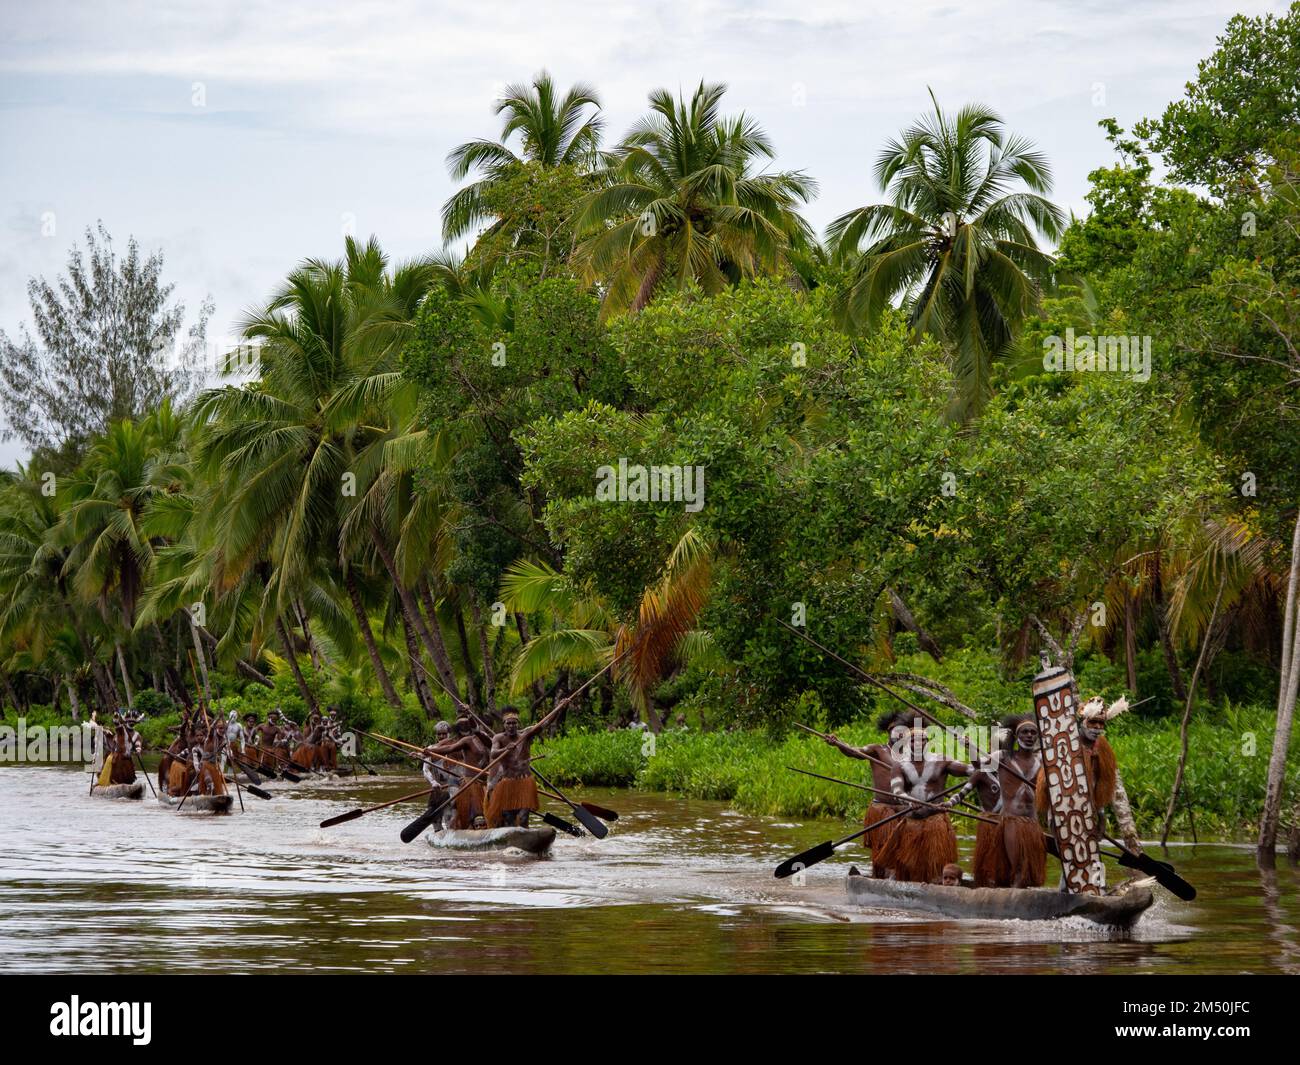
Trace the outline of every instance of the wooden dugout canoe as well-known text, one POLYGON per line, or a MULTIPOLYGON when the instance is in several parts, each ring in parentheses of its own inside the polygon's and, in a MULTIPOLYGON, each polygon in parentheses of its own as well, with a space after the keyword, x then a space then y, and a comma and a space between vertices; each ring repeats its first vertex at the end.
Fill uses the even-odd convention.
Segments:
POLYGON ((137 780, 128 784, 113 784, 104 786, 96 785, 90 790, 90 796, 97 798, 123 800, 138 800, 142 799, 145 787, 143 780, 137 780))
POLYGON ((549 826, 535 827, 503 827, 491 829, 443 830, 429 833, 426 837, 430 846, 454 850, 481 851, 516 849, 538 856, 546 854, 550 849, 556 837, 556 830, 549 826))
POLYGON ((860 906, 928 913, 956 919, 981 920, 1046 920, 1064 917, 1079 917, 1100 925, 1122 929, 1130 928, 1154 902, 1150 887, 1136 885, 1119 895, 1072 894, 1047 888, 966 888, 876 879, 852 872, 847 879, 847 890, 850 901, 860 906))
MULTIPOLYGON (((212 814, 229 812, 234 800, 234 796, 230 794, 220 795, 191 795, 185 799, 184 806, 179 811, 182 815, 192 812, 197 814, 202 813, 212 814)), ((180 806, 181 798, 159 793, 158 799, 161 804, 174 808, 180 806)))

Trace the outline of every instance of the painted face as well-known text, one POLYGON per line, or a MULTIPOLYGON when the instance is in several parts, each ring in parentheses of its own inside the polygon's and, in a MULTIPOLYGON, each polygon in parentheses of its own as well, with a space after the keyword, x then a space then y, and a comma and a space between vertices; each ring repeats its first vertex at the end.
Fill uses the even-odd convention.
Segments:
POLYGON ((450 733, 450 726, 444 722, 440 722, 435 729, 435 734, 441 739, 449 738, 450 733))
POLYGON ((1032 750, 1037 749, 1039 742, 1039 730, 1034 724, 1026 722, 1018 726, 1015 733, 1017 744, 1024 750, 1032 750))
POLYGON ((518 734, 519 728, 519 720, 517 716, 512 715, 508 715, 504 719, 503 728, 506 734, 513 737, 518 734))
POLYGON ((1080 730, 1087 739, 1094 741, 1102 735, 1105 731, 1106 723, 1104 717, 1098 716, 1083 718, 1080 723, 1080 730))

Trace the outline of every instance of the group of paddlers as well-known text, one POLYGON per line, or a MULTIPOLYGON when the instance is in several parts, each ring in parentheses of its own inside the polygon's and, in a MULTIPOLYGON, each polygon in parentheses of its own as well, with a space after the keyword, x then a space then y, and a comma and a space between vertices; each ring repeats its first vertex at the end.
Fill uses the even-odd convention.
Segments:
POLYGON ((557 716, 559 707, 529 727, 521 727, 518 711, 507 707, 502 716, 501 731, 492 733, 481 719, 464 712, 453 725, 441 720, 435 728, 436 742, 422 750, 423 773, 430 786, 429 809, 439 811, 438 827, 457 830, 516 826, 527 827, 529 813, 539 809, 539 795, 531 764, 531 748, 534 738, 557 716))
POLYGON ((326 772, 337 769, 338 744, 342 727, 331 708, 324 715, 314 709, 301 727, 277 708, 261 723, 251 711, 241 722, 236 711, 231 710, 225 719, 197 710, 184 712, 175 737, 162 756, 158 770, 159 793, 176 797, 191 794, 227 794, 226 768, 269 772, 272 776, 286 768, 326 772))
MULTIPOLYGON (((991 752, 980 752, 967 741, 970 761, 958 760, 934 751, 922 721, 902 712, 886 714, 877 723, 889 741, 856 748, 829 734, 824 739, 848 757, 869 761, 874 798, 866 813, 864 843, 871 851, 873 876, 904 881, 956 885, 963 883, 956 835, 948 810, 968 809, 979 814, 971 876, 975 887, 1042 887, 1046 876, 1047 841, 1041 822, 1048 809, 1047 784, 1043 770, 1038 721, 1033 715, 1009 716, 995 732, 991 752), (962 782, 949 787, 948 778, 959 778, 962 782)), ((1115 796, 1117 766, 1114 752, 1104 735, 1107 721, 1128 708, 1124 698, 1107 707, 1101 698, 1092 698, 1079 709, 1078 727, 1089 791, 1098 821, 1115 796)))
POLYGON ((143 716, 130 711, 119 711, 113 715, 111 730, 104 728, 94 712, 84 724, 94 735, 93 758, 91 765, 92 787, 102 787, 133 784, 136 780, 135 763, 144 746, 136 726, 143 716))

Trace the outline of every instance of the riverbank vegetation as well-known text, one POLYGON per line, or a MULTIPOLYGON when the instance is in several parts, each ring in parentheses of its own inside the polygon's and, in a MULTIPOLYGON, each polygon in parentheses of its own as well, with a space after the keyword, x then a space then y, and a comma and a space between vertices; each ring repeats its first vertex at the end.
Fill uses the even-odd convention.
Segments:
MULTIPOLYGON (((1300 5, 1279 18, 1234 19, 1179 101, 1131 130, 1103 122, 1115 154, 1090 174, 1089 214, 1071 219, 1052 199, 1051 161, 986 107, 927 100, 879 155, 874 188, 820 190, 811 172, 781 163, 757 116, 734 110, 723 85, 649 94, 645 116, 620 138, 605 128, 598 91, 538 76, 495 101, 501 133, 456 147, 448 161, 462 187, 443 208, 444 234, 469 246, 394 264, 376 240, 346 240, 340 260, 306 259, 240 324, 244 342, 197 395, 154 372, 146 389, 113 386, 113 403, 68 413, 66 396, 31 394, 20 431, 33 456, 0 480, 0 689, 10 713, 81 714, 141 703, 156 735, 198 689, 223 713, 339 706, 347 722, 417 739, 462 706, 494 721, 508 703, 536 716, 615 657, 619 665, 570 710, 549 750, 563 780, 662 787, 775 814, 853 813, 856 797, 792 777, 784 760, 844 770, 790 725, 816 722, 866 740, 877 697, 778 623, 790 623, 955 723, 1025 710, 1039 649, 1077 673, 1084 693, 1149 700, 1115 725, 1127 793, 1145 833, 1163 818, 1186 730, 1190 760, 1178 810, 1195 808, 1210 832, 1258 832, 1264 854, 1300 797, 1287 763, 1300 669, 1297 580, 1300 557, 1300 129, 1292 92, 1300 64, 1300 5), (842 199, 845 209, 821 240, 801 214, 815 195, 842 199), (656 755, 640 759, 634 720, 656 736, 656 755)), ((41 283, 32 289, 46 362, 89 375, 54 322, 63 290, 41 283)), ((162 288, 129 306, 137 333, 176 338, 180 320, 162 288)), ((4 370, 40 362, 40 344, 0 337, 4 370)), ((88 284, 112 289, 119 267, 109 260, 88 284)))

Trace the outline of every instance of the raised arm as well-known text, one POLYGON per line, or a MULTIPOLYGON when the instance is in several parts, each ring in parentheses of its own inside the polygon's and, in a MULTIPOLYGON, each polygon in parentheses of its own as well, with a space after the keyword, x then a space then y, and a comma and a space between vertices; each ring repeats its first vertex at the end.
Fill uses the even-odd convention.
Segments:
POLYGON ((823 737, 826 743, 835 748, 848 757, 857 759, 868 760, 871 758, 864 749, 857 748, 843 742, 834 734, 828 734, 823 737))

